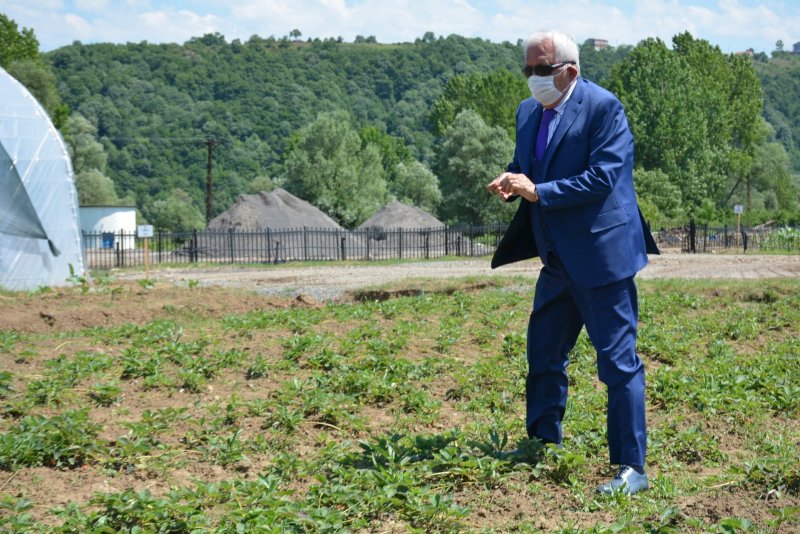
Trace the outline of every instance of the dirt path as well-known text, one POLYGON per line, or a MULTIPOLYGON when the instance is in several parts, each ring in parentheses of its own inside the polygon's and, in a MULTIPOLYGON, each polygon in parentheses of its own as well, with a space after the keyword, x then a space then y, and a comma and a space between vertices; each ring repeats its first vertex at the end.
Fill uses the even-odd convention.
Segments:
MULTIPOLYGON (((488 257, 450 261, 427 261, 401 264, 345 265, 333 263, 320 266, 287 265, 279 267, 262 267, 244 268, 240 267, 168 268, 153 270, 151 275, 155 280, 183 285, 196 282, 199 286, 233 287, 253 290, 261 294, 284 295, 310 294, 319 300, 333 299, 344 291, 416 278, 439 279, 472 276, 535 276, 542 265, 537 259, 510 265, 494 270, 490 269, 488 257)), ((668 253, 651 258, 651 264, 640 273, 639 278, 701 278, 746 279, 800 277, 800 256, 758 255, 728 255, 668 253)), ((139 279, 145 277, 143 272, 114 273, 117 279, 139 279)))

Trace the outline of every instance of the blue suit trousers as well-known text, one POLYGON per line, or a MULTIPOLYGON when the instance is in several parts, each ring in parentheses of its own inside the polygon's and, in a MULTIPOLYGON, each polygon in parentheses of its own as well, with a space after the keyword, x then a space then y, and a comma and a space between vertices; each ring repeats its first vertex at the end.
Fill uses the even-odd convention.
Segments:
POLYGON ((585 325, 589 337, 596 351, 599 378, 607 387, 608 398, 607 429, 610 463, 644 466, 646 449, 645 380, 643 363, 635 352, 638 318, 637 291, 633 276, 598 288, 578 287, 569 277, 556 257, 551 254, 537 281, 533 307, 529 322, 527 340, 528 373, 526 385, 526 425, 529 437, 555 443, 562 442, 562 422, 567 402, 569 353, 574 346, 581 329, 585 325))

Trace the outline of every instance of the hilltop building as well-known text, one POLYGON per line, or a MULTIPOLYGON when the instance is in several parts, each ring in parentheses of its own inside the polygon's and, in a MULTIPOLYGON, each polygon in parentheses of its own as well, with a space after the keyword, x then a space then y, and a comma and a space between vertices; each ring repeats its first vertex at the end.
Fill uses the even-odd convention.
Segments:
POLYGON ((608 40, 604 39, 594 38, 590 38, 586 40, 586 44, 588 44, 598 50, 609 47, 608 40))

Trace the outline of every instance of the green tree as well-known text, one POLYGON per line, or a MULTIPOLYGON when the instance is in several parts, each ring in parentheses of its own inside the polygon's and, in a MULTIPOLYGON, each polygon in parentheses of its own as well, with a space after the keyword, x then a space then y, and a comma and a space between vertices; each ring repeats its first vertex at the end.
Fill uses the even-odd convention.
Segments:
POLYGON ((390 135, 376 126, 365 126, 358 132, 364 149, 370 144, 379 150, 389 193, 400 202, 417 206, 431 213, 435 212, 441 201, 441 193, 439 188, 438 179, 424 163, 415 161, 409 149, 402 138, 390 135))
POLYGON ((581 76, 585 78, 605 86, 609 80, 613 66, 626 58, 633 47, 629 45, 623 45, 616 47, 609 46, 601 49, 596 49, 590 40, 586 40, 580 47, 580 60, 581 76))
POLYGON ((55 126, 60 129, 64 125, 69 113, 69 107, 62 101, 57 89, 56 79, 51 69, 42 62, 39 52, 39 44, 32 30, 27 28, 18 29, 17 23, 0 13, 0 65, 29 90, 49 114, 55 126))
POLYGON ((196 229, 202 229, 205 225, 205 218, 203 213, 193 201, 190 195, 181 189, 174 189, 162 198, 155 200, 143 209, 143 213, 148 221, 160 229, 166 231, 186 231, 196 229))
POLYGON ((15 21, 11 20, 5 15, 0 12, 0 67, 7 69, 13 62, 18 61, 30 60, 35 61, 39 61, 39 43, 32 30, 28 28, 19 29, 15 21))
POLYGON ((777 59, 772 59, 767 62, 755 62, 754 66, 764 90, 764 118, 775 128, 774 137, 785 147, 792 161, 792 167, 795 172, 800 172, 800 124, 800 55, 787 54, 777 59))
POLYGON ((443 219, 449 224, 463 223, 486 224, 509 221, 516 203, 502 203, 485 188, 489 182, 503 171, 513 155, 514 146, 505 129, 499 126, 488 126, 474 110, 464 110, 457 115, 453 124, 445 131, 434 169, 439 178, 443 197, 441 212, 443 219))
POLYGON ((359 136, 364 149, 369 144, 373 145, 379 150, 383 167, 387 174, 391 174, 399 163, 410 163, 413 159, 411 152, 406 145, 404 139, 389 134, 383 130, 373 125, 363 127, 359 132, 359 136))
POLYGON ((436 213, 442 200, 442 194, 439 187, 439 180, 427 166, 420 162, 414 161, 408 163, 399 162, 393 174, 394 178, 389 183, 389 191, 399 202, 414 205, 430 213, 436 213))
MULTIPOLYGON (((140 210, 175 187, 185 190, 198 206, 203 206, 206 182, 206 151, 202 141, 211 137, 222 142, 214 151, 214 214, 227 208, 238 195, 248 191, 257 176, 282 177, 292 138, 321 112, 348 109, 356 132, 368 124, 403 142, 413 158, 431 165, 436 139, 427 122, 432 103, 441 95, 446 80, 457 74, 519 68, 522 52, 520 47, 453 35, 419 42, 390 45, 344 43, 335 38, 296 43, 257 36, 229 43, 220 35, 209 35, 180 44, 126 43, 71 44, 43 55, 57 76, 59 92, 66 103, 98 127, 97 138, 108 154, 108 171, 119 194, 134 194, 140 210)), ((397 164, 385 166, 388 181, 397 164)))
POLYGON ((388 201, 387 188, 379 150, 369 143, 363 148, 357 131, 353 128, 346 112, 338 111, 330 113, 322 113, 311 123, 298 132, 295 145, 286 160, 284 184, 287 190, 315 205, 346 227, 354 227, 369 217, 388 201))
MULTIPOLYGON (((782 144, 775 142, 769 142, 757 148, 752 169, 751 186, 761 200, 761 205, 752 205, 754 209, 762 208, 770 210, 779 210, 792 211, 798 209, 798 196, 800 192, 795 185, 789 172, 789 157, 782 144)), ((747 204, 747 192, 739 192, 734 198, 734 203, 747 204)))
POLYGON ((73 113, 67 121, 64 133, 64 139, 68 147, 72 161, 74 172, 79 173, 93 169, 102 173, 106 172, 108 157, 102 144, 98 142, 96 138, 97 130, 95 126, 79 113, 73 113))
POLYGON ((23 60, 12 63, 7 69, 9 73, 27 88, 48 113, 57 129, 62 129, 69 115, 69 107, 62 101, 57 89, 56 79, 51 69, 39 61, 23 60))
POLYGON ((635 188, 643 211, 648 222, 654 227, 670 226, 683 224, 685 217, 680 188, 662 171, 658 169, 652 170, 646 170, 639 168, 634 171, 635 188))
POLYGON ((504 128, 511 139, 515 138, 516 133, 515 126, 516 110, 521 100, 531 96, 521 73, 516 73, 504 69, 485 73, 474 73, 455 76, 448 80, 443 94, 434 104, 429 119, 435 133, 440 136, 453 124, 457 115, 468 108, 475 111, 487 124, 504 128))
POLYGON ((749 172, 755 146, 762 141, 759 115, 761 107, 761 90, 752 67, 746 59, 724 54, 718 48, 684 33, 673 38, 674 50, 669 50, 660 39, 647 39, 638 44, 625 60, 613 67, 610 87, 624 102, 636 143, 636 166, 645 170, 659 170, 674 180, 689 211, 696 209, 707 199, 721 206, 726 196, 725 183, 729 175, 743 175, 749 172))
POLYGON ((107 176, 97 169, 88 169, 76 174, 75 178, 79 201, 79 206, 111 206, 118 205, 120 201, 114 189, 113 181, 107 176))
POLYGON ((121 202, 116 192, 112 179, 106 175, 107 163, 108 158, 103 146, 96 139, 96 128, 84 117, 78 113, 73 113, 67 121, 64 130, 64 139, 71 157, 75 176, 80 205, 84 206, 117 205, 121 202))
POLYGON ((256 176, 250 183, 248 188, 248 192, 252 194, 263 192, 270 192, 279 187, 278 181, 273 178, 266 176, 256 176))

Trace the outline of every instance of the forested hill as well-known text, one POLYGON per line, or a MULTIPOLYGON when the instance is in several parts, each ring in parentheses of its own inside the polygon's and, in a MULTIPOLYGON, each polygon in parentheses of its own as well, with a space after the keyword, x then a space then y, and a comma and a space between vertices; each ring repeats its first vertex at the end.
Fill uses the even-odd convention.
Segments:
POLYGON ((373 125, 405 140, 417 160, 430 160, 434 137, 426 123, 431 106, 453 74, 500 69, 518 70, 522 62, 523 49, 514 43, 499 44, 456 36, 435 39, 429 35, 415 43, 387 45, 372 42, 344 43, 333 40, 294 41, 253 37, 248 41, 227 43, 221 35, 207 35, 181 45, 127 44, 74 44, 46 54, 58 78, 58 89, 67 104, 97 126, 97 134, 108 154, 108 171, 120 196, 133 193, 138 206, 174 187, 190 192, 197 205, 202 207, 206 175, 206 139, 216 139, 220 144, 214 151, 216 213, 228 208, 237 194, 248 191, 248 183, 258 176, 279 176, 283 157, 294 132, 311 122, 321 111, 347 110, 358 127, 373 125))
MULTIPOLYGON (((73 150, 80 194, 135 203, 150 222, 180 228, 203 226, 208 152, 212 146, 214 168, 213 217, 231 206, 237 195, 280 185, 323 208, 344 224, 358 224, 391 196, 434 210, 442 220, 478 222, 505 218, 505 214, 485 209, 485 179, 505 164, 513 151, 513 116, 517 101, 529 94, 520 70, 524 53, 521 44, 497 43, 452 35, 445 38, 427 34, 413 43, 381 44, 363 37, 350 44, 334 39, 298 40, 252 37, 246 43, 211 34, 181 44, 74 44, 43 55, 56 75, 58 92, 72 112, 65 137, 73 150), (353 183, 359 177, 373 189, 373 203, 354 196, 353 183), (454 125, 457 112, 471 108, 482 118, 465 116, 447 139, 442 126, 454 125), (318 119, 320 112, 338 113, 318 119)), ((685 33, 674 37, 671 49, 659 40, 597 50, 587 43, 581 46, 581 74, 614 90, 625 104, 637 143, 637 188, 650 218, 663 224, 683 222, 689 214, 722 220, 732 203, 747 203, 749 211, 766 210, 761 219, 776 219, 775 210, 795 214, 780 220, 794 220, 800 199, 797 171, 800 167, 800 57, 784 53, 747 58, 722 54, 718 47, 685 33), (764 115, 773 127, 764 134, 756 118, 763 94, 764 115)))
POLYGON ((776 138, 783 144, 791 158, 793 171, 800 174, 800 55, 792 54, 785 52, 774 53, 772 58, 768 60, 762 56, 760 60, 752 62, 764 90, 764 116, 774 129, 776 138))

